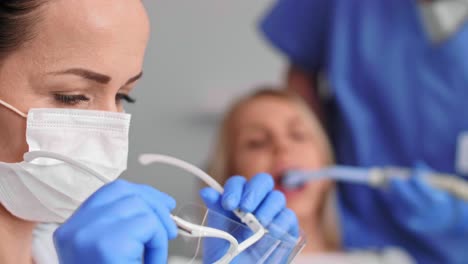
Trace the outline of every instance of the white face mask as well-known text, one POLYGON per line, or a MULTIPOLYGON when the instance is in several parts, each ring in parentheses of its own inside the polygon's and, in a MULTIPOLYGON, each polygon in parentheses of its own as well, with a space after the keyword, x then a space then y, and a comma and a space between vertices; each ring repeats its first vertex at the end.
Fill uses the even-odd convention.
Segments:
POLYGON ((422 14, 423 24, 425 27, 429 37, 433 43, 439 43, 448 39, 454 35, 464 26, 465 22, 468 18, 468 0, 438 0, 427 3, 420 4, 422 14))
POLYGON ((128 136, 130 120, 130 114, 99 111, 63 109, 31 109, 26 115, 11 106, 0 100, 0 104, 27 118, 26 138, 30 151, 24 155, 36 157, 19 163, 8 163, 0 162, 0 202, 9 212, 18 217, 27 220, 41 222, 64 222, 86 199, 106 182, 115 180, 127 167, 128 145, 128 136), (70 164, 76 162, 92 170, 107 179, 100 179, 75 165, 70 164), (44 158, 54 154, 58 159, 44 158))

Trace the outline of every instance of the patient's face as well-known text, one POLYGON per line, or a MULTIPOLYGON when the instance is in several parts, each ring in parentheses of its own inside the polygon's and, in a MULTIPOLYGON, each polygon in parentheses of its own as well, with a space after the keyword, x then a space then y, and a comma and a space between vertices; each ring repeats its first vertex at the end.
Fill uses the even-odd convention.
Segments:
POLYGON ((285 190, 280 184, 285 172, 291 169, 317 169, 326 166, 327 159, 316 136, 316 132, 307 115, 303 113, 297 105, 285 99, 268 96, 264 96, 248 103, 235 116, 233 125, 234 135, 231 157, 233 157, 231 166, 235 174, 243 175, 249 178, 260 172, 270 173, 274 177, 276 184, 276 188, 284 192, 288 200, 288 207, 296 211, 299 217, 309 214, 314 213, 323 202, 324 195, 329 189, 330 181, 316 181, 296 190, 285 190))

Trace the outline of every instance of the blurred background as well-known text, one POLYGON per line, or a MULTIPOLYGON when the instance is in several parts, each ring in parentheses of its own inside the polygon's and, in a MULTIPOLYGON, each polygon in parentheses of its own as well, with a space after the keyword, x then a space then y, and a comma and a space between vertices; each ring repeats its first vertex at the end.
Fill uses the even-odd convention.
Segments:
MULTIPOLYGON (((203 168, 213 143, 216 130, 221 117, 225 109, 233 99, 258 85, 279 83, 285 67, 281 57, 264 42, 257 30, 257 23, 273 2, 272 0, 256 1, 241 0, 231 1, 209 0, 185 1, 145 0, 152 27, 151 37, 146 56, 143 77, 133 94, 137 101, 134 105, 127 105, 126 111, 132 114, 132 124, 130 136, 130 147, 129 168, 124 177, 133 181, 152 185, 176 198, 180 206, 194 201, 199 196, 196 189, 199 183, 195 177, 178 169, 159 165, 143 167, 136 162, 140 153, 155 153, 168 154, 185 160, 203 168)), ((184 252, 181 244, 173 243, 172 252, 184 252)))

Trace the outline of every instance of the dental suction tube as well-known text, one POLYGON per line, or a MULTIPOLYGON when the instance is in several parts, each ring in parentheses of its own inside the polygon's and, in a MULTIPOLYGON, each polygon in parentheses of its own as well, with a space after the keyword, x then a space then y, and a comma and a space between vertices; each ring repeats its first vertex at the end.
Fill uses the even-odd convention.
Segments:
MULTIPOLYGON (((334 166, 314 171, 306 171, 296 170, 288 172, 284 178, 282 183, 285 188, 294 189, 303 185, 312 180, 325 179, 329 179, 358 184, 364 184, 373 187, 384 187, 390 179, 397 178, 408 179, 412 173, 411 169, 400 167, 386 167, 364 168, 348 166, 334 166)), ((461 199, 468 201, 468 181, 462 179, 454 175, 434 172, 429 172, 425 175, 428 183, 435 188, 445 191, 461 199)))

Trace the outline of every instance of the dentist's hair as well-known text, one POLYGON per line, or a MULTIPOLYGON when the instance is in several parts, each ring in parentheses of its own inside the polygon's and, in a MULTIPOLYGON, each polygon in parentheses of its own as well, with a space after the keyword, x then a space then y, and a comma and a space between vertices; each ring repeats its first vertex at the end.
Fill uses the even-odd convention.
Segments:
POLYGON ((0 0, 0 62, 10 54, 35 37, 35 27, 41 18, 40 14, 41 6, 49 0, 0 0))
POLYGON ((242 108, 260 98, 273 98, 280 99, 295 105, 300 112, 305 115, 307 119, 313 127, 316 139, 327 164, 334 164, 333 152, 327 136, 318 118, 307 105, 303 99, 293 92, 283 89, 278 89, 274 87, 261 87, 256 91, 241 98, 232 105, 225 115, 218 132, 218 137, 213 150, 212 155, 209 161, 207 170, 210 175, 216 179, 219 183, 224 184, 228 178, 232 176, 236 173, 232 168, 233 152, 234 127, 233 123, 242 108))

